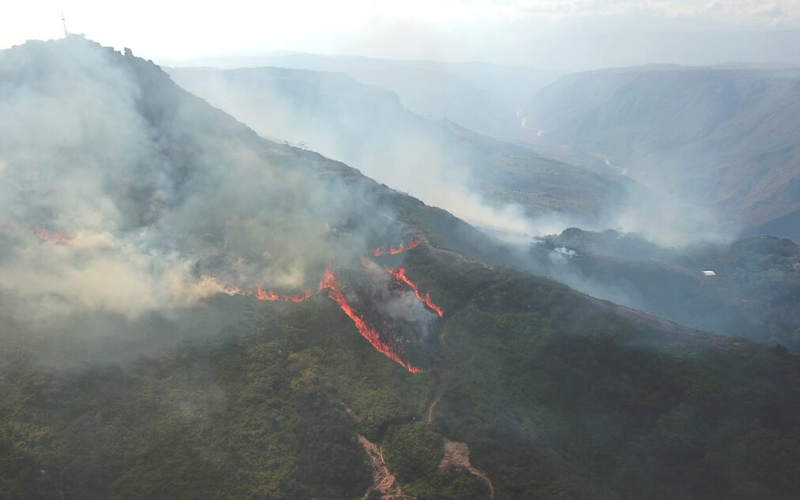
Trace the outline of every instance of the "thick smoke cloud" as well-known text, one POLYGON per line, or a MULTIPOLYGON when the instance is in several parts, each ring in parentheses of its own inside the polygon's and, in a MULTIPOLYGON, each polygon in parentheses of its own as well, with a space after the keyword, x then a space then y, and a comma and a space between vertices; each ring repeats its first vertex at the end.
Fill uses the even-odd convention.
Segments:
MULTIPOLYGON (((266 67, 219 70, 211 68, 177 68, 168 70, 180 85, 249 125, 262 135, 300 145, 359 168, 368 176, 444 209, 510 243, 530 243, 532 235, 557 234, 570 226, 599 231, 608 228, 638 233, 662 245, 681 246, 699 241, 723 241, 734 232, 719 225, 717 213, 673 194, 660 193, 619 172, 626 171, 599 154, 564 153, 560 148, 544 150, 567 163, 537 158, 532 150, 492 140, 445 121, 434 121, 407 111, 393 93, 358 83, 343 74, 266 67), (581 166, 569 165, 573 160, 581 166)), ((525 117, 521 117, 520 135, 508 134, 509 141, 530 136, 532 131, 525 128, 525 117)))
POLYGON ((431 328, 437 317, 434 313, 427 309, 411 290, 393 290, 388 287, 391 280, 388 271, 369 259, 364 259, 362 263, 366 276, 370 283, 374 285, 370 289, 372 295, 370 299, 380 307, 382 313, 391 318, 408 322, 415 326, 415 330, 419 332, 423 341, 427 341, 431 328))
POLYGON ((63 323, 71 316, 100 313, 134 321, 156 312, 171 315, 212 296, 258 285, 293 294, 316 286, 327 264, 352 260, 367 249, 366 240, 387 229, 387 220, 361 185, 318 167, 325 162, 319 156, 262 141, 246 128, 175 86, 156 66, 76 37, 56 42, 33 42, 0 53, 0 300, 0 313, 18 326, 63 323))

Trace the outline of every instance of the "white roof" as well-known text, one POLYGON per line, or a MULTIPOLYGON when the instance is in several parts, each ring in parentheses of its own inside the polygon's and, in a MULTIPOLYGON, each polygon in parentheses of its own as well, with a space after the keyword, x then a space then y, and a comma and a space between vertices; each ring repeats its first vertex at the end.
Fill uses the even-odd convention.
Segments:
POLYGON ((714 271, 710 270, 706 270, 701 272, 706 276, 716 276, 716 274, 714 271))

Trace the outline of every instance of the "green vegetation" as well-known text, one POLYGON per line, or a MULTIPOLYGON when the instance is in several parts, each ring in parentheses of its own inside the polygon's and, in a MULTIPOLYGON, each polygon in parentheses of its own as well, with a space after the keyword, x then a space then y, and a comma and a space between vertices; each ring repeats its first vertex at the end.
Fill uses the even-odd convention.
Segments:
POLYGON ((384 458, 388 466, 402 486, 405 494, 413 498, 429 500, 445 500, 449 499, 478 500, 486 498, 485 486, 476 478, 463 469, 448 468, 438 468, 443 456, 443 440, 441 436, 429 430, 425 423, 416 423, 392 428, 383 447, 384 458))
MULTIPOLYGON (((428 373, 412 374, 374 350, 334 304, 320 295, 302 304, 262 304, 245 297, 230 298, 232 306, 251 301, 240 325, 209 341, 182 344, 167 352, 126 365, 64 370, 47 369, 20 355, 6 360, 0 369, 0 499, 351 498, 361 497, 372 481, 357 434, 382 445, 387 464, 409 497, 436 500, 486 498, 486 486, 475 476, 455 467, 440 468, 443 439, 468 443, 471 463, 492 481, 496 499, 651 498, 790 499, 800 484, 800 365, 796 355, 734 339, 662 327, 645 316, 624 316, 610 305, 584 297, 553 281, 465 260, 453 250, 505 258, 496 246, 447 214, 402 197, 401 216, 430 230, 426 237, 443 248, 420 247, 404 254, 409 276, 447 312, 433 330, 447 342, 437 367, 428 373), (442 389, 431 426, 418 420, 442 389)), ((791 300, 778 301, 768 288, 777 278, 789 280, 796 271, 792 247, 781 241, 755 240, 735 248, 736 253, 713 256, 720 283, 743 283, 760 291, 756 299, 789 312, 791 300)))
POLYGON ((787 239, 771 237, 762 237, 741 240, 724 249, 711 248, 692 256, 693 260, 717 272, 717 280, 736 306, 758 321, 759 341, 770 344, 782 344, 795 351, 800 350, 800 258, 800 246, 787 239))
POLYGON ((486 291, 448 324, 448 341, 453 353, 451 380, 436 420, 437 430, 449 438, 467 442, 472 450, 473 464, 495 479, 496 498, 791 498, 800 484, 789 470, 800 465, 800 451, 796 448, 800 406, 798 360, 746 342, 685 333, 664 334, 626 321, 602 308, 567 299, 572 293, 550 289, 534 278, 517 277, 486 291), (527 304, 515 304, 512 297, 526 297, 527 304))
POLYGON ((247 498, 356 498, 371 484, 370 471, 356 434, 381 444, 386 462, 408 496, 427 499, 486 498, 486 486, 479 478, 457 467, 441 467, 443 439, 468 443, 470 462, 492 481, 496 499, 647 498, 793 498, 800 485, 796 473, 800 461, 800 362, 787 351, 680 329, 663 330, 644 316, 623 316, 607 304, 586 298, 550 280, 460 261, 451 254, 420 247, 407 253, 409 272, 448 312, 438 331, 444 336, 446 358, 430 373, 412 374, 374 350, 333 303, 321 296, 300 304, 251 303, 239 332, 204 342, 186 343, 162 355, 141 360, 125 368, 110 366, 51 372, 20 356, 6 362, 0 375, 0 498, 247 498), (432 426, 419 421, 441 387, 432 426))
POLYGON ((348 498, 362 495, 371 481, 355 432, 375 438, 382 421, 420 412, 429 391, 430 375, 413 376, 371 348, 331 302, 321 299, 290 306, 254 307, 250 313, 248 333, 205 344, 186 344, 166 355, 137 362, 127 370, 111 367, 65 372, 44 372, 23 357, 8 363, 0 376, 0 497, 9 499, 36 498, 90 498, 348 498), (343 401, 363 416, 357 424, 344 412, 343 401))
MULTIPOLYGON (((658 315, 687 326, 725 335, 742 337, 769 345, 783 345, 793 351, 800 350, 800 261, 800 246, 787 239, 768 237, 749 238, 723 245, 707 245, 678 250, 661 248, 636 235, 608 231, 597 233, 572 228, 547 242, 552 246, 564 245, 578 251, 581 257, 568 262, 569 271, 581 277, 578 282, 589 283, 588 290, 606 290, 611 299, 651 314, 658 315), (701 270, 713 270, 717 275, 709 278, 702 275, 701 270)), ((539 250, 538 261, 547 263, 547 254, 539 250)), ((555 267, 551 269, 554 275, 564 270, 555 267)))

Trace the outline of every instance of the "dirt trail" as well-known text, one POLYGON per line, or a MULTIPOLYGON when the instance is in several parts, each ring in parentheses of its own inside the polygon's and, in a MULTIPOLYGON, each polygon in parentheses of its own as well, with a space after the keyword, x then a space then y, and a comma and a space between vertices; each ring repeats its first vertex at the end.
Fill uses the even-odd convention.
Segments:
MULTIPOLYGON (((426 424, 430 425, 432 424, 434 411, 437 404, 441 398, 444 392, 445 380, 443 380, 439 387, 435 396, 428 410, 426 417, 426 424)), ((446 379, 447 374, 443 375, 446 379)))
POLYGON ((447 322, 443 328, 440 337, 440 341, 444 350, 446 360, 444 369, 439 372, 441 377, 434 397, 430 404, 426 413, 425 420, 426 424, 431 425, 433 421, 434 410, 444 393, 448 382, 450 370, 449 369, 449 362, 451 355, 451 350, 446 342, 447 322))
POLYGON ((443 318, 444 324, 439 339, 445 355, 445 362, 439 372, 441 376, 437 390, 425 414, 425 420, 428 425, 432 424, 433 420, 435 407, 439 402, 446 389, 447 384, 449 380, 450 368, 450 363, 452 355, 452 350, 446 340, 449 323, 451 318, 457 314, 463 309, 480 293, 500 283, 500 280, 490 280, 476 286, 467 294, 467 298, 446 311, 443 318))
POLYGON ((439 469, 452 468, 460 468, 464 469, 484 482, 490 490, 490 500, 494 499, 494 492, 493 485, 490 479, 481 471, 472 466, 469 460, 469 448, 466 443, 450 441, 445 438, 444 449, 444 456, 439 465, 439 469))
MULTIPOLYGON (((371 466, 373 483, 359 500, 366 500, 373 491, 379 492, 381 500, 407 500, 400 485, 394 476, 388 469, 383 458, 382 451, 379 445, 373 443, 360 434, 357 434, 359 444, 366 454, 371 466)), ((336 398, 331 400, 343 406, 348 416, 355 422, 360 422, 363 418, 351 408, 336 398)))
MULTIPOLYGON (((389 470, 385 463, 380 445, 369 441, 363 436, 358 433, 358 441, 368 458, 372 467, 373 484, 359 500, 366 500, 374 490, 380 494, 381 500, 407 500, 398 481, 389 470)), ((468 298, 464 300, 445 313, 444 318, 444 324, 439 338, 445 353, 445 364, 440 370, 441 378, 436 392, 425 414, 425 420, 428 425, 432 425, 435 409, 446 389, 450 372, 450 360, 453 353, 446 341, 449 319, 466 306, 477 294, 500 282, 493 280, 478 285, 468 294, 468 298)), ((469 460, 469 449, 467 444, 450 441, 445 439, 445 453, 439 467, 461 467, 487 484, 490 492, 490 500, 494 499, 494 491, 492 482, 484 473, 472 466, 469 460)), ((350 408, 344 405, 347 414, 357 423, 362 418, 350 408)), ((453 252, 436 249, 424 240, 428 247, 443 253, 450 253, 465 260, 462 256, 453 252)), ((488 265, 474 261, 469 261, 489 267, 488 265)))
MULTIPOLYGON (((425 421, 428 425, 432 424, 435 409, 445 391, 449 377, 449 368, 452 352, 446 341, 447 329, 450 319, 466 306, 477 294, 498 283, 495 279, 478 285, 468 294, 467 298, 446 311, 443 317, 444 323, 439 339, 445 355, 445 361, 444 365, 439 372, 441 377, 435 394, 425 414, 425 421)), ((455 258, 460 262, 472 264, 478 264, 488 269, 493 269, 493 266, 467 257, 454 251, 438 248, 432 245, 424 234, 419 234, 418 238, 424 244, 426 248, 433 252, 450 256, 455 258)))
POLYGON ((381 500, 405 500, 406 498, 398 482, 385 465, 380 448, 359 434, 358 436, 359 442, 367 455, 372 466, 373 484, 364 495, 361 500, 366 500, 373 491, 379 491, 381 500))
MULTIPOLYGON (((450 363, 452 355, 452 351, 446 340, 448 323, 450 319, 463 308, 479 293, 498 283, 496 280, 478 285, 469 295, 469 298, 447 312, 445 316, 445 323, 440 336, 440 341, 445 354, 445 364, 441 372, 441 379, 436 393, 427 410, 425 420, 428 425, 432 425, 435 409, 446 389, 450 374, 450 363)), ((492 481, 483 472, 471 465, 469 458, 469 446, 465 443, 452 441, 444 439, 444 456, 438 467, 442 469, 452 467, 463 468, 486 484, 490 493, 490 500, 494 500, 494 490, 492 481)))

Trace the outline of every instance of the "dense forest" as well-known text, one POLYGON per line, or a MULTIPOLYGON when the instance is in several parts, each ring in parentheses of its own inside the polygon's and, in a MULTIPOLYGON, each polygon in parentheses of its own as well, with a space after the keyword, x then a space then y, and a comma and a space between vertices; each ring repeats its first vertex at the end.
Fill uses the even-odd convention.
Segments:
POLYGON ((752 237, 728 243, 700 244, 679 248, 665 248, 652 244, 637 234, 612 231, 590 232, 572 228, 559 235, 546 238, 545 244, 534 246, 531 255, 541 270, 581 290, 692 327, 724 335, 743 337, 772 346, 781 345, 793 351, 800 349, 800 309, 796 306, 800 300, 800 246, 788 239, 769 236, 752 237), (552 252, 558 248, 575 253, 552 263, 552 252), (715 276, 704 276, 703 270, 713 271, 715 276))
POLYGON ((408 498, 486 498, 488 485, 462 467, 441 467, 446 441, 467 443, 471 465, 489 479, 495 498, 792 498, 798 486, 793 472, 800 463, 798 443, 800 362, 783 350, 646 321, 645 316, 590 299, 549 280, 467 262, 449 252, 421 246, 407 253, 408 270, 447 312, 435 332, 443 347, 440 361, 426 373, 412 374, 373 349, 332 302, 319 297, 300 304, 250 303, 240 325, 212 340, 184 344, 164 354, 150 356, 128 366, 99 366, 55 372, 20 354, 5 359, 0 380, 2 431, 2 497, 9 498, 357 498, 372 488, 373 466, 359 443, 361 438, 379 446, 386 465, 408 498))

